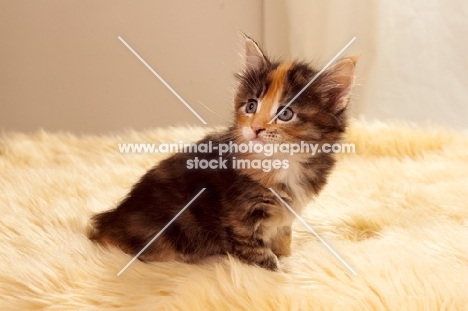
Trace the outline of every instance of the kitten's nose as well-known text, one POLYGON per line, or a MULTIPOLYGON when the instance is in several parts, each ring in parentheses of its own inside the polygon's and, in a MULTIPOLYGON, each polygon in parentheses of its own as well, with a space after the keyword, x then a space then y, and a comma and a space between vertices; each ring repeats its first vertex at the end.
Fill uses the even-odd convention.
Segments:
POLYGON ((251 128, 254 133, 258 136, 260 133, 261 132, 265 130, 265 120, 264 122, 263 118, 257 118, 259 117, 255 118, 251 124, 251 128))
POLYGON ((256 135, 258 136, 260 133, 261 132, 265 130, 265 128, 252 128, 256 135))

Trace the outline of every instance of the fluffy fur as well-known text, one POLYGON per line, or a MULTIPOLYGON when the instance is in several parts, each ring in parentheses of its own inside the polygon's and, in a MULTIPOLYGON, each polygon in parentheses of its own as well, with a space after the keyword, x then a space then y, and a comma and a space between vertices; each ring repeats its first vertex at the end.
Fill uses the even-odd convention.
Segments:
POLYGON ((132 258, 116 248, 107 249, 89 241, 85 233, 88 220, 92 215, 109 209, 111 203, 117 204, 141 174, 165 156, 152 154, 119 154, 117 144, 121 142, 162 142, 200 139, 207 132, 199 128, 160 129, 109 136, 80 136, 39 132, 31 135, 10 133, 2 135, 0 145, 0 288, 1 308, 7 310, 346 310, 468 310, 468 190, 468 135, 436 129, 421 129, 399 124, 388 125, 356 123, 350 127, 346 140, 357 145, 357 154, 341 155, 337 165, 321 195, 304 210, 304 218, 359 274, 353 277, 299 221, 293 227, 292 256, 282 259, 282 271, 274 272, 241 263, 233 258, 214 263, 199 265, 171 262, 149 264, 136 261, 118 278, 117 274, 132 258))
POLYGON ((270 157, 257 153, 240 153, 234 150, 222 155, 227 164, 224 168, 187 169, 187 162, 197 158, 207 161, 219 161, 218 147, 222 145, 256 143, 288 144, 295 143, 333 144, 339 141, 347 125, 345 111, 354 81, 355 58, 344 58, 332 65, 287 108, 286 104, 319 72, 304 63, 271 62, 252 39, 245 37, 246 67, 237 75, 239 80, 232 125, 226 129, 213 132, 196 144, 213 144, 213 153, 203 153, 187 150, 169 157, 146 172, 116 208, 96 215, 90 220, 89 239, 105 245, 113 245, 134 256, 145 248, 137 258, 144 261, 167 261, 176 260, 193 263, 215 256, 232 255, 246 263, 253 264, 272 270, 278 270, 278 258, 291 254, 291 227, 294 216, 269 189, 273 189, 297 212, 301 212, 306 204, 317 195, 326 183, 335 161, 332 153, 322 153, 312 156, 307 153, 288 156, 289 168, 267 171, 256 168, 233 168, 233 159, 281 161, 285 154, 277 153, 270 157), (166 230, 161 231, 202 188, 206 189, 166 230), (270 122, 276 113, 280 113, 277 119, 270 122), (157 239, 148 244, 157 235, 157 239))

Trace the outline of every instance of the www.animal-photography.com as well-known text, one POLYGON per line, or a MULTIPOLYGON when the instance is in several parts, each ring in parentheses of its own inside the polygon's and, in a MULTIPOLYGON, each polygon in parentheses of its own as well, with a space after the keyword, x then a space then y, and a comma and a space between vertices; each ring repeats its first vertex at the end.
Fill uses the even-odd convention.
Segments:
POLYGON ((1 310, 430 310, 468 310, 468 156, 468 62, 464 53, 468 45, 468 4, 437 0, 408 2, 374 1, 263 0, 139 1, 121 0, 21 1, 0 1, 0 28, 4 30, 0 52, 0 259, 1 310))

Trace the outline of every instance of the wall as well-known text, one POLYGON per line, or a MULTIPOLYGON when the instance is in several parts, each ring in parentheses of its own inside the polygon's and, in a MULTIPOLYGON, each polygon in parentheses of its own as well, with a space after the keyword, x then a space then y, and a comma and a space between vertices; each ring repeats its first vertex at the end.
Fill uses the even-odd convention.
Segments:
POLYGON ((178 92, 209 125, 223 124, 229 120, 234 79, 232 74, 240 67, 239 54, 242 48, 238 30, 243 30, 262 42, 262 1, 214 1, 210 0, 192 1, 124 1, 120 0, 42 1, 4 1, 0 1, 0 28, 2 32, 2 42, 0 46, 0 128, 7 130, 32 131, 42 128, 49 130, 65 130, 81 133, 102 133, 127 128, 142 129, 152 127, 190 124, 203 125, 116 37, 121 36, 178 92))
POLYGON ((416 0, 411 2, 335 0, 267 0, 135 1, 110 0, 56 1, 16 1, 2 0, 0 4, 0 28, 3 32, 0 53, 0 128, 7 130, 32 131, 39 129, 100 133, 130 128, 141 129, 152 127, 202 123, 116 38, 121 36, 211 125, 224 124, 229 121, 234 81, 233 74, 241 65, 239 54, 243 47, 237 30, 243 30, 258 40, 269 55, 314 60, 319 68, 327 62, 354 36, 358 38, 344 54, 360 55, 354 99, 351 104, 351 114, 369 119, 388 120, 397 119, 420 123, 428 122, 456 128, 466 128, 468 123, 468 64, 465 55, 468 44, 468 2, 448 2, 440 0, 416 0))
POLYGON ((398 1, 350 0, 297 0, 293 1, 279 0, 264 1, 266 8, 264 39, 268 48, 295 58, 316 59, 319 67, 327 63, 352 37, 357 36, 356 40, 344 54, 351 55, 360 55, 357 70, 357 82, 354 99, 351 104, 351 111, 356 116, 362 116, 370 120, 402 120, 422 124, 440 125, 455 128, 468 128, 468 62, 466 56, 468 45, 468 2, 433 0, 398 1), (277 36, 278 29, 282 30, 277 36))

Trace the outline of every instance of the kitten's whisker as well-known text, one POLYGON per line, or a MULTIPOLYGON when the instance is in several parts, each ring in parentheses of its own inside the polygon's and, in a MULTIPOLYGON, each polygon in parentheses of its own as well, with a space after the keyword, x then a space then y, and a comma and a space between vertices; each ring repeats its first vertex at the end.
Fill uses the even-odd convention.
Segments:
POLYGON ((216 115, 221 117, 222 116, 218 113, 214 111, 207 106, 201 101, 198 101, 198 103, 202 105, 204 108, 213 113, 216 114, 216 115))

